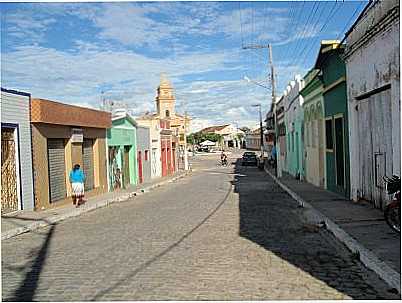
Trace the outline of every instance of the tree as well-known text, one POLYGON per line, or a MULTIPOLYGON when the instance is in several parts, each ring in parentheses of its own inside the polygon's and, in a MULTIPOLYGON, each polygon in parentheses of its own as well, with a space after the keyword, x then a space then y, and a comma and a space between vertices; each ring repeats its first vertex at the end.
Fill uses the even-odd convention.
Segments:
POLYGON ((196 144, 193 142, 195 142, 195 138, 194 134, 191 134, 187 136, 187 142, 188 144, 192 145, 196 144))
POLYGON ((214 142, 218 142, 219 144, 222 142, 223 136, 218 134, 213 133, 209 133, 203 134, 199 132, 195 133, 193 133, 187 136, 187 142, 194 145, 197 144, 198 144, 206 140, 208 140, 214 142))

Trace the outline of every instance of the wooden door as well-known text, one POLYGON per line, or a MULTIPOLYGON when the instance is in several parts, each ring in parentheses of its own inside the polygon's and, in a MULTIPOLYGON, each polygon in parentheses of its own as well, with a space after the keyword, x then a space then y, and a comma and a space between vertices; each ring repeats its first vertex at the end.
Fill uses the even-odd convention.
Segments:
POLYGON ((345 158, 344 135, 344 128, 343 117, 338 117, 334 119, 334 144, 335 142, 334 150, 335 154, 336 180, 336 185, 340 191, 344 191, 345 187, 345 158))
POLYGON ((167 175, 167 152, 166 148, 163 147, 162 150, 161 160, 162 162, 162 175, 163 177, 167 175))
POLYGON ((172 166, 173 172, 176 171, 176 149, 172 149, 172 166))
POLYGON ((123 183, 125 188, 127 188, 129 186, 130 182, 130 173, 129 160, 129 156, 130 146, 124 146, 123 163, 123 183))
POLYGON ((157 174, 157 161, 156 163, 157 159, 156 154, 157 150, 156 149, 152 149, 151 160, 152 176, 156 176, 157 174))
POLYGON ((358 147, 360 176, 359 193, 359 197, 372 202, 376 208, 383 208, 386 196, 385 185, 382 179, 384 175, 392 176, 392 160, 393 156, 392 149, 392 126, 391 99, 390 88, 358 101, 358 132, 359 138, 358 147))
POLYGON ((317 137, 317 141, 318 165, 318 176, 319 176, 317 185, 321 187, 324 187, 326 178, 325 173, 325 163, 326 159, 325 154, 325 143, 324 120, 320 115, 316 121, 317 125, 316 126, 316 131, 315 133, 317 137))
POLYGON ((168 174, 171 175, 172 173, 172 157, 171 148, 168 147, 167 150, 167 162, 168 174))
POLYGON ((143 183, 143 173, 142 160, 141 151, 138 151, 138 155, 137 159, 138 165, 138 169, 139 183, 143 183))
POLYGON ((15 128, 1 128, 1 170, 2 174, 1 183, 2 186, 1 191, 1 213, 3 214, 8 213, 19 210, 19 205, 17 189, 16 154, 16 146, 14 138, 15 128))

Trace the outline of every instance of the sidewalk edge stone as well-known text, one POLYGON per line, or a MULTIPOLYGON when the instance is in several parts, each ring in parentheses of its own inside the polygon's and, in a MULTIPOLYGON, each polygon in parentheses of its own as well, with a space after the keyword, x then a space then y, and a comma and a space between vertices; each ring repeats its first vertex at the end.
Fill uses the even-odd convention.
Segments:
POLYGON ((346 232, 337 224, 319 211, 314 208, 311 204, 305 201, 298 195, 283 183, 264 167, 265 172, 273 178, 275 182, 293 198, 301 206, 307 210, 306 219, 311 222, 318 223, 322 221, 326 222, 327 229, 352 252, 358 252, 360 256, 360 260, 365 266, 373 271, 391 287, 397 289, 400 295, 401 291, 401 282, 399 273, 392 269, 389 265, 382 261, 373 253, 368 249, 363 246, 346 232))
POLYGON ((81 208, 74 209, 64 214, 51 216, 38 222, 33 222, 25 226, 15 228, 1 233, 1 241, 6 240, 19 235, 25 233, 41 228, 45 227, 64 220, 70 218, 78 216, 84 213, 92 211, 100 208, 105 207, 117 202, 123 202, 129 200, 129 199, 146 193, 154 189, 169 183, 172 183, 168 181, 175 181, 182 178, 186 176, 191 172, 187 171, 176 176, 170 179, 159 182, 148 186, 138 191, 123 194, 111 199, 107 199, 99 202, 93 203, 89 205, 85 205, 81 208))

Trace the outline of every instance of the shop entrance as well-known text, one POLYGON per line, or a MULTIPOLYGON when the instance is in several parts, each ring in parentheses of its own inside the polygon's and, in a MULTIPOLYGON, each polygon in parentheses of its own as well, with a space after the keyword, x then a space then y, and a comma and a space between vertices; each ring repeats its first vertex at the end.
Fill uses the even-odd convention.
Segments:
POLYGON ((20 209, 20 205, 18 197, 18 191, 17 172, 16 157, 15 128, 1 128, 1 165, 2 179, 1 186, 2 184, 1 193, 1 214, 4 214, 19 210, 20 209))

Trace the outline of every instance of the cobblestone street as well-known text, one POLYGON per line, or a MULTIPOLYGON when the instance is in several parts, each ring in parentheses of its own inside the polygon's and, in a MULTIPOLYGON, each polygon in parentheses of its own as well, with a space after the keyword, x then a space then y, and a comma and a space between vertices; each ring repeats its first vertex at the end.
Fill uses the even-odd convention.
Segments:
POLYGON ((2 299, 8 301, 23 301, 152 300, 213 300, 374 299, 398 299, 374 273, 364 268, 356 258, 323 229, 316 229, 303 223, 296 203, 286 194, 263 172, 254 167, 231 166, 223 168, 217 166, 218 156, 208 156, 193 165, 195 169, 191 175, 126 202, 112 205, 57 224, 12 238, 2 242, 2 299))

